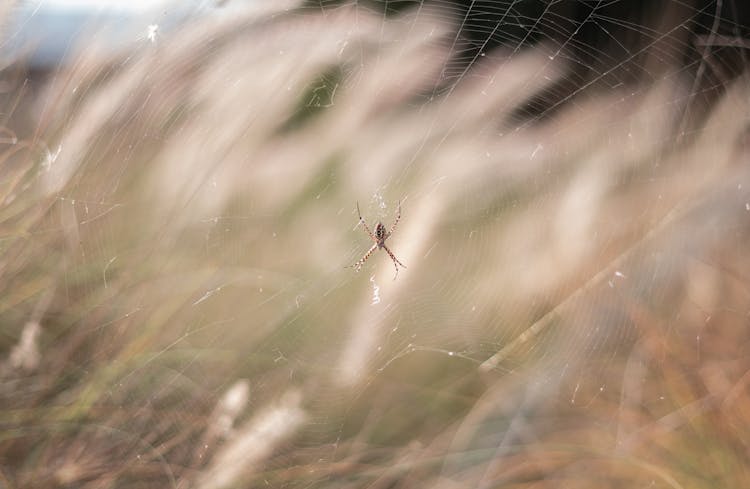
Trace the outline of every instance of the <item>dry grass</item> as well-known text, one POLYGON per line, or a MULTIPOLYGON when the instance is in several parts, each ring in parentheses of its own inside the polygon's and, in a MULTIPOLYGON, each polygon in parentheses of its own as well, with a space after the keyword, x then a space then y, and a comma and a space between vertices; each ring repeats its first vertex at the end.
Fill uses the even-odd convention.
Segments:
POLYGON ((750 308, 748 118, 750 99, 747 77, 726 84, 721 97, 705 112, 684 110, 697 99, 691 81, 674 76, 638 86, 583 91, 542 118, 531 112, 536 97, 551 94, 568 69, 561 57, 551 60, 543 50, 491 53, 451 87, 438 87, 451 27, 409 14, 387 21, 344 8, 324 14, 254 13, 193 26, 123 59, 104 59, 90 48, 42 87, 19 85, 6 100, 0 193, 0 427, 0 487, 441 487, 647 487, 706 488, 750 486, 750 308), (403 219, 390 244, 407 267, 394 282, 392 263, 380 251, 359 275, 347 268, 369 245, 356 223, 355 201, 359 200, 366 218, 390 223, 396 200, 402 199, 403 219))

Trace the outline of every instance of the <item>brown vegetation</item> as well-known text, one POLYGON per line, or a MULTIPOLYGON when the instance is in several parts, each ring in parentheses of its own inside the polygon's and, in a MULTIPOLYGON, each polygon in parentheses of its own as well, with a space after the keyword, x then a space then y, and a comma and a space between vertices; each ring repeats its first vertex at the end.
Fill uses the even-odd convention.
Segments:
POLYGON ((750 486, 750 256, 746 251, 750 228, 750 90, 747 77, 725 83, 716 102, 701 109, 694 81, 666 65, 661 81, 608 88, 582 87, 556 105, 538 106, 570 72, 563 55, 551 59, 544 45, 528 51, 495 50, 476 62, 455 85, 440 85, 452 26, 408 12, 388 20, 344 8, 323 13, 252 13, 199 23, 121 58, 103 59, 89 49, 42 85, 18 84, 6 97, 0 184, 0 487, 441 487, 610 487, 737 488, 750 486), (380 251, 359 274, 348 268, 370 245, 357 225, 355 202, 359 200, 365 219, 389 223, 400 198, 404 215, 389 245, 407 266, 394 282, 392 262, 380 251))

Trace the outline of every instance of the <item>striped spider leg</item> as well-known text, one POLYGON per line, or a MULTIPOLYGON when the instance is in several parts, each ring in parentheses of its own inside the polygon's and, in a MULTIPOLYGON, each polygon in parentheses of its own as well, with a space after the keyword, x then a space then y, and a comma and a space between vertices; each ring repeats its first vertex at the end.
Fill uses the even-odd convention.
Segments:
POLYGON ((385 250, 393 261, 396 272, 394 279, 395 280, 399 271, 399 266, 406 268, 395 256, 391 250, 386 246, 385 241, 393 234, 400 219, 401 215, 400 201, 399 200, 395 220, 390 229, 390 231, 386 231, 386 227, 380 222, 376 225, 374 235, 370 230, 363 218, 362 218, 358 203, 357 206, 359 221, 363 226, 368 235, 375 243, 363 256, 360 260, 350 267, 359 271, 362 266, 375 250, 381 248, 385 250))

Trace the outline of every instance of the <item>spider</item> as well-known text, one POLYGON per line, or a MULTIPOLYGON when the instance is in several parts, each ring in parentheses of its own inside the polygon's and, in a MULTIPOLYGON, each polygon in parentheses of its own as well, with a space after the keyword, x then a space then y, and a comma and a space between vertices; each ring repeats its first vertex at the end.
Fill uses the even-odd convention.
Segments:
POLYGON ((369 236, 375 243, 363 256, 359 261, 346 268, 355 268, 357 272, 376 249, 381 248, 385 250, 393 261, 396 271, 394 278, 395 281, 399 271, 399 266, 406 268, 394 255, 384 242, 393 234, 400 219, 401 215, 400 201, 399 200, 395 220, 390 229, 387 233, 386 228, 380 221, 376 226, 374 235, 370 230, 361 215, 357 201, 357 209, 360 222, 369 236))

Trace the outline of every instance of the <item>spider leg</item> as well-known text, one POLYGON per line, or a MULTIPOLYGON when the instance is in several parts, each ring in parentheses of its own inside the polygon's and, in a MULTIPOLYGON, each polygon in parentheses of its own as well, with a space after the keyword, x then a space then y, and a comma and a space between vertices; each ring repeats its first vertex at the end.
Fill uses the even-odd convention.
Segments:
POLYGON ((377 239, 370 230, 361 215, 358 203, 358 200, 357 202, 357 209, 358 213, 359 221, 363 226, 365 230, 373 241, 377 242, 378 240, 377 239))
POLYGON ((391 227, 390 231, 388 232, 388 236, 389 236, 394 232, 399 221, 401 216, 401 212, 400 199, 398 202, 396 215, 395 220, 391 227))
POLYGON ((362 266, 366 261, 378 247, 377 243, 376 243, 369 249, 359 261, 352 265, 345 268, 355 268, 357 272, 358 271, 360 270, 362 266))
POLYGON ((382 246, 394 262, 394 266, 396 270, 396 275, 395 273, 394 280, 395 280, 398 274, 399 270, 398 266, 400 265, 401 267, 406 268, 408 268, 400 262, 386 245, 384 245, 382 246))

